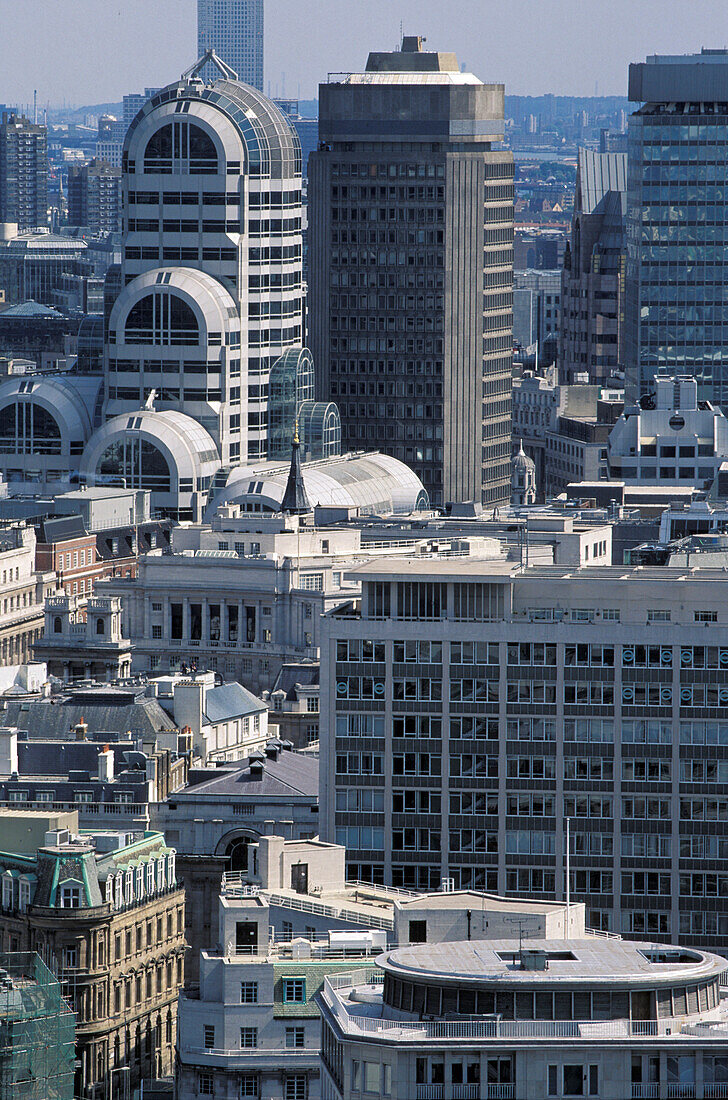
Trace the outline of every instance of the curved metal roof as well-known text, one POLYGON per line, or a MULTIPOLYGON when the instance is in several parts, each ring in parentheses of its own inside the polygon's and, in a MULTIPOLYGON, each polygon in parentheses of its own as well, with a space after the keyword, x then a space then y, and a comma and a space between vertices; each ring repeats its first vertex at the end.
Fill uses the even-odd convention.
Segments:
MULTIPOLYGON (((301 463, 306 493, 312 506, 357 508, 364 514, 408 513, 429 507, 428 495, 417 475, 397 459, 377 452, 365 454, 348 454, 318 461, 301 463)), ((237 503, 245 510, 258 509, 279 511, 289 475, 289 464, 265 462, 254 465, 236 467, 230 473, 226 486, 211 503, 211 512, 224 503, 237 503)))
POLYGON ((16 401, 37 403, 50 412, 58 423, 65 441, 86 441, 92 432, 94 411, 102 382, 100 377, 69 374, 56 376, 40 375, 21 375, 9 378, 0 385, 0 409, 16 401))
POLYGON ((248 152, 248 169, 252 174, 288 178, 301 174, 301 147, 298 135, 276 104, 255 88, 236 80, 220 79, 206 86, 199 78, 183 79, 167 86, 146 102, 129 127, 124 142, 124 152, 128 151, 133 134, 143 119, 171 100, 188 100, 212 104, 224 113, 235 125, 248 152))
POLYGON ((204 321, 208 330, 225 332, 240 327, 239 310, 233 297, 223 284, 206 272, 193 268, 168 266, 154 268, 137 276, 123 288, 114 302, 110 317, 110 328, 121 328, 131 307, 147 293, 158 288, 163 291, 174 291, 187 300, 204 321))
POLYGON ((89 484, 93 484, 99 460, 106 449, 119 437, 126 438, 131 430, 136 432, 165 453, 173 461, 178 478, 200 478, 213 476, 221 464, 213 438, 196 420, 180 412, 142 409, 135 412, 122 414, 111 419, 95 432, 85 448, 80 472, 86 476, 89 484))

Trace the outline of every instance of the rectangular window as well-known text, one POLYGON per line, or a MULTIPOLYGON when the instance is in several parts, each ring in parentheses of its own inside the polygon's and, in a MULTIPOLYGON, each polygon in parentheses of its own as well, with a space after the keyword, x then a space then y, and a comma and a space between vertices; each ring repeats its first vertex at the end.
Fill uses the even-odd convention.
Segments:
POLYGON ((363 1084, 365 1092, 380 1093, 381 1070, 380 1063, 376 1062, 368 1062, 364 1061, 364 1080, 363 1084))
POLYGON ((554 1065, 548 1065, 548 1096, 556 1096, 558 1093, 558 1066, 554 1065))
POLYGON ((214 1025, 203 1025, 203 1044, 206 1049, 213 1049, 215 1046, 215 1029, 214 1025))
POLYGON ((240 1030, 240 1044, 242 1049, 253 1049, 257 1047, 258 1041, 258 1031, 257 1027, 242 1027, 240 1030))
POLYGON ((258 981, 243 981, 241 984, 241 1003, 250 1004, 258 1003, 258 981))
POLYGON ((286 1077, 285 1086, 285 1100, 307 1100, 308 1095, 307 1084, 307 1076, 304 1074, 294 1074, 286 1077))
POLYGON ((214 1079, 212 1074, 206 1073, 201 1073, 198 1077, 198 1094, 214 1096, 214 1079))
POLYGON ((296 977, 292 978, 283 978, 283 1000, 285 1004, 295 1003, 300 1004, 305 1003, 305 993, 306 983, 304 977, 296 977))
POLYGON ((298 1049, 305 1047, 305 1030, 303 1026, 293 1026, 291 1027, 286 1027, 285 1031, 286 1047, 298 1049))

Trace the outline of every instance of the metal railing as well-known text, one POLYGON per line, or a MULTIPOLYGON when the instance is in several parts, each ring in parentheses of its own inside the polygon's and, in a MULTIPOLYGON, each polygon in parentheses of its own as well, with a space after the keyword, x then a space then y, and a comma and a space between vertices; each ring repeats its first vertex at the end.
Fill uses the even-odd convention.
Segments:
POLYGON ((225 873, 223 877, 222 890, 223 896, 231 898, 256 897, 263 894, 269 904, 322 916, 326 916, 373 928, 389 931, 394 931, 394 918, 357 911, 348 908, 318 901, 307 895, 284 895, 244 883, 241 876, 240 881, 236 882, 232 873, 225 873))
POLYGON ((447 1086, 440 1084, 422 1084, 416 1086, 415 1100, 512 1100, 515 1096, 515 1086, 511 1084, 454 1084, 447 1086))
POLYGON ((383 980, 383 972, 378 970, 378 980, 367 970, 349 974, 332 975, 324 979, 323 996, 345 1032, 352 1034, 375 1034, 385 1041, 421 1041, 463 1039, 473 1040, 582 1039, 593 1041, 657 1038, 671 1040, 692 1036, 725 1044, 728 1040, 728 1024, 690 1024, 676 1019, 648 1021, 610 1020, 564 1021, 453 1020, 425 1021, 359 1016, 348 1011, 338 995, 337 990, 358 986, 380 984, 383 980))
POLYGON ((632 1100, 658 1100, 660 1086, 656 1083, 647 1083, 643 1084, 632 1084, 632 1100))

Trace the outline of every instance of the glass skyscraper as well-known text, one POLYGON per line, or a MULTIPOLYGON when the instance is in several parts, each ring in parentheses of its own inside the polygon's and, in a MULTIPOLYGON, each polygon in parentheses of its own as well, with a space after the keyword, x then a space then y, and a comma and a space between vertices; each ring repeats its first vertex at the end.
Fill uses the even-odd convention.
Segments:
POLYGON ((650 391, 650 380, 658 373, 687 373, 698 378, 699 396, 728 408, 728 306, 725 301, 725 285, 728 280, 728 50, 703 51, 700 55, 649 57, 645 63, 630 66, 629 98, 642 104, 629 121, 625 360, 628 394, 633 398, 650 391))
POLYGON ((198 0, 198 55, 202 56, 207 49, 213 49, 219 57, 237 73, 239 80, 263 91, 264 57, 263 52, 264 30, 264 0, 198 0))

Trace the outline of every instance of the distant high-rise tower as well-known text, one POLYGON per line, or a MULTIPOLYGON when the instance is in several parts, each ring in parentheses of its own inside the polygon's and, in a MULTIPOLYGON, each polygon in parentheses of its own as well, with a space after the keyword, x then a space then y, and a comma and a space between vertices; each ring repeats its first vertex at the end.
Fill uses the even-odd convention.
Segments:
POLYGON ((4 113, 0 125, 0 223, 17 223, 21 230, 46 226, 48 219, 48 180, 47 127, 33 123, 27 117, 4 113))
POLYGON ((698 396, 728 409, 728 316, 724 305, 728 266, 726 247, 728 216, 725 191, 728 156, 728 50, 720 49, 684 56, 652 56, 644 63, 629 65, 629 99, 642 105, 629 119, 625 361, 628 395, 634 398, 651 389, 651 379, 658 373, 694 375, 698 380, 698 396))
POLYGON ((263 91, 264 71, 264 0, 198 0, 198 53, 201 57, 207 49, 214 49, 217 55, 236 72, 239 80, 263 91))
POLYGON ((435 505, 458 500, 496 505, 510 496, 513 237, 513 157, 502 145, 504 126, 504 88, 460 71, 455 54, 425 53, 418 37, 404 37, 401 52, 370 54, 366 71, 320 86, 319 149, 309 157, 309 200, 310 344, 317 367, 317 392, 338 402, 342 416, 342 441, 346 449, 379 449, 405 462, 419 475, 435 505))
POLYGON ((73 166, 69 169, 68 188, 68 221, 70 225, 89 227, 94 233, 111 232, 119 232, 121 228, 122 213, 121 204, 121 169, 112 166, 107 162, 94 159, 89 164, 82 166, 73 166))
POLYGON ((587 373, 591 383, 602 383, 623 367, 624 296, 627 154, 623 152, 600 152, 579 148, 571 237, 564 259, 561 288, 561 322, 559 328, 559 378, 562 383, 574 384, 576 374, 587 373))

